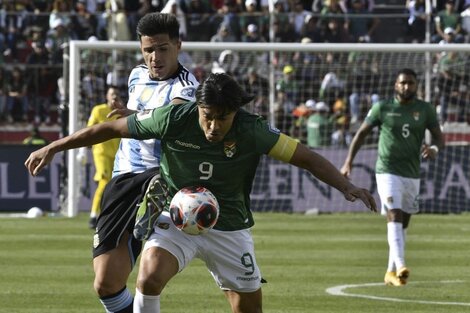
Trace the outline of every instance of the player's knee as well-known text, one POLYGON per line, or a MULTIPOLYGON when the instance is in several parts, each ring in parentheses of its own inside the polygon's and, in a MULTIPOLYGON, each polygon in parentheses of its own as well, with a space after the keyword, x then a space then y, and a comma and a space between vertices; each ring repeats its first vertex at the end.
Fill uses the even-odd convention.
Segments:
POLYGON ((140 275, 139 273, 139 276, 137 280, 136 286, 142 294, 147 295, 160 295, 165 285, 165 282, 156 275, 140 275))
POLYGON ((99 275, 97 275, 94 280, 94 284, 93 284, 95 291, 100 298, 109 296, 115 294, 121 290, 125 285, 125 281, 124 284, 116 281, 112 281, 107 279, 106 278, 99 275))

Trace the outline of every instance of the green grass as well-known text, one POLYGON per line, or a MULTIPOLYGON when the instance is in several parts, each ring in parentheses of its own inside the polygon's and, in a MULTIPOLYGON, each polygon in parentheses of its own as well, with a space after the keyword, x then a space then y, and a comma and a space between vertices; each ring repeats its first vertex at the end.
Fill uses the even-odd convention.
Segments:
MULTIPOLYGON (((338 214, 313 216, 263 213, 255 215, 256 223, 253 232, 255 239, 257 258, 264 277, 269 281, 263 288, 264 313, 351 312, 365 313, 370 312, 470 312, 470 214, 454 215, 418 215, 413 217, 407 240, 407 264, 411 270, 410 284, 401 288, 387 287, 380 284, 375 286, 358 286, 344 291, 351 294, 406 300, 409 302, 394 302, 367 298, 336 296, 327 293, 325 289, 340 285, 358 285, 382 282, 387 262, 386 226, 383 217, 372 214, 338 214), (435 304, 427 302, 456 302, 468 305, 435 304)), ((103 310, 92 288, 93 275, 91 259, 92 232, 87 227, 87 216, 83 214, 76 218, 72 219, 52 217, 36 219, 0 218, 0 312, 11 313, 101 313, 103 310)), ((228 304, 202 263, 198 259, 167 285, 161 298, 162 311, 166 313, 209 313, 230 312, 228 304)), ((135 270, 129 281, 129 287, 133 291, 136 274, 135 270)))

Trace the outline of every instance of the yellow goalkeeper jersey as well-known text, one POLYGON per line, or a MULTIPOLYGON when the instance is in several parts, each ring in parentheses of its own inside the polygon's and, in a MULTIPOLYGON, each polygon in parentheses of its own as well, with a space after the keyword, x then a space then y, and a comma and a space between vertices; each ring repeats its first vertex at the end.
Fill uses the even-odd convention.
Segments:
MULTIPOLYGON (((94 106, 91 113, 88 121, 87 126, 90 126, 109 121, 117 119, 117 117, 107 118, 107 114, 111 112, 111 110, 108 105, 105 103, 94 106)), ((120 142, 120 138, 116 138, 92 146, 92 150, 93 154, 97 154, 109 157, 114 159, 116 153, 120 142)))

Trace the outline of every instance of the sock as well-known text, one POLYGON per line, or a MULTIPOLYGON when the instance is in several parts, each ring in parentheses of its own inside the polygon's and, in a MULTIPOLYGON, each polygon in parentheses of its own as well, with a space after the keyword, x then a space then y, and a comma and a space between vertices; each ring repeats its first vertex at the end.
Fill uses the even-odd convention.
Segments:
POLYGON ((100 300, 107 313, 132 313, 133 299, 132 295, 125 286, 122 290, 115 294, 108 296, 100 298, 100 300))
POLYGON ((160 296, 155 296, 143 295, 137 288, 136 290, 133 309, 134 307, 134 313, 160 313, 160 296))
POLYGON ((405 262, 404 261, 404 247, 403 228, 403 224, 395 222, 388 222, 387 225, 387 235, 389 247, 389 265, 388 271, 394 271, 399 269, 404 266, 405 262), (394 264, 395 269, 391 269, 391 264, 394 264))

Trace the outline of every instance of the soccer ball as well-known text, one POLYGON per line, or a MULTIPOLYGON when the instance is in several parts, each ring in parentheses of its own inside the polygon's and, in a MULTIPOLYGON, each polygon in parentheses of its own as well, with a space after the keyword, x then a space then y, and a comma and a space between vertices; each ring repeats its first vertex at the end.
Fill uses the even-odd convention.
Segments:
POLYGON ((177 192, 170 202, 170 216, 175 226, 180 230, 191 235, 199 235, 207 232, 216 224, 219 213, 219 205, 214 195, 207 189, 203 187, 185 187, 177 192))
POLYGON ((31 207, 28 211, 26 216, 29 218, 36 218, 41 217, 45 214, 44 213, 39 207, 31 207))

